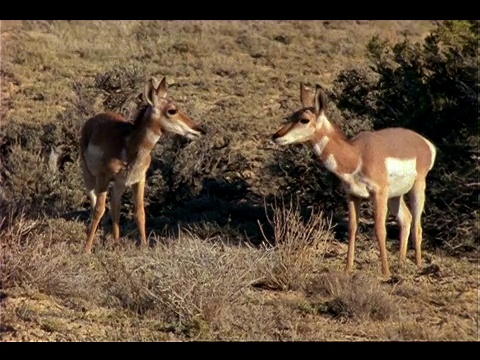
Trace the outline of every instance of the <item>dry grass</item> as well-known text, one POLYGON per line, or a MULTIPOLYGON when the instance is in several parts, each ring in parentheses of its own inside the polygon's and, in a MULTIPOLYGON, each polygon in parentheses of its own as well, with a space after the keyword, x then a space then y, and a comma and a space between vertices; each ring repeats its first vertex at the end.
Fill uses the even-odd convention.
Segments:
MULTIPOLYGON (((352 276, 330 270, 342 267, 347 245, 334 243, 328 223, 321 215, 304 222, 295 203, 284 203, 274 208, 273 217, 280 220, 286 213, 293 219, 292 226, 297 228, 295 235, 303 232, 302 243, 296 244, 290 232, 282 232, 282 222, 277 220, 277 244, 261 247, 228 245, 216 238, 203 239, 182 230, 177 237, 154 237, 155 245, 144 252, 129 241, 117 252, 100 243, 95 256, 88 256, 80 252, 72 228, 82 229, 82 224, 48 219, 28 220, 21 211, 6 213, 0 234, 2 241, 1 283, 2 289, 2 340, 7 341, 114 341, 221 340, 336 340, 345 339, 370 340, 477 340, 477 293, 476 268, 467 262, 435 256, 436 270, 424 274, 414 272, 387 284, 377 276, 376 265, 367 272, 358 272, 352 276)), ((359 251, 366 251, 359 243, 359 251)))
MULTIPOLYGON (((365 230, 357 243, 357 273, 351 277, 336 272, 344 266, 346 247, 340 228, 328 210, 334 205, 339 214, 343 209, 338 196, 307 210, 295 200, 281 201, 283 191, 304 188, 312 196, 333 186, 320 170, 317 184, 299 184, 302 173, 286 178, 293 165, 281 158, 298 159, 297 170, 316 168, 303 147, 282 151, 269 147, 267 141, 287 112, 298 106, 298 82, 320 82, 328 87, 342 68, 364 64, 364 44, 374 33, 395 40, 405 36, 420 40, 433 25, 428 21, 43 21, 1 22, 0 215, 0 338, 4 341, 179 341, 202 340, 315 341, 338 340, 478 340, 478 259, 454 258, 427 249, 427 267, 418 271, 411 262, 393 283, 384 283, 378 277, 378 249, 365 230), (147 225, 152 246, 144 252, 135 247, 136 231, 130 198, 125 196, 122 211, 122 244, 117 253, 110 246, 107 215, 92 257, 82 253, 89 207, 82 185, 78 163, 78 130, 88 116, 107 109, 128 112, 147 75, 166 75, 173 95, 192 116, 207 126, 210 135, 201 141, 189 143, 169 135, 157 145, 147 184, 147 225), (280 162, 277 173, 271 169, 280 162)), ((391 259, 396 255, 395 246, 390 246, 391 259)))
MULTIPOLYGON (((267 274, 254 286, 280 290, 295 290, 303 287, 308 278, 314 274, 322 263, 324 255, 330 241, 334 239, 331 229, 331 224, 321 212, 317 214, 312 209, 311 213, 302 215, 299 203, 291 199, 287 202, 282 198, 280 203, 275 202, 266 212, 271 212, 272 217, 267 216, 268 221, 273 230, 273 247, 265 245, 268 256, 267 266, 263 271, 267 274)), ((264 233, 265 240, 268 241, 268 237, 264 233)))
POLYGON ((336 318, 342 317, 353 318, 360 320, 377 320, 384 321, 398 316, 398 310, 393 298, 387 294, 383 288, 378 286, 378 283, 368 276, 357 274, 350 276, 339 273, 327 273, 317 278, 314 282, 310 283, 307 291, 311 294, 320 294, 330 297, 331 299, 316 306, 318 312, 328 314, 336 318))

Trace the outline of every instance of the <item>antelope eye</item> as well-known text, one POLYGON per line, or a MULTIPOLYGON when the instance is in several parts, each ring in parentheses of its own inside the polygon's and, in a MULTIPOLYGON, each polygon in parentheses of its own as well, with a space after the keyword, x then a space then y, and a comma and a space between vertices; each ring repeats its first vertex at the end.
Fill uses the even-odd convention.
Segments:
POLYGON ((300 121, 300 123, 305 124, 309 123, 309 119, 305 118, 302 118, 300 121))
POLYGON ((167 111, 168 115, 175 115, 177 113, 177 109, 168 109, 167 111))

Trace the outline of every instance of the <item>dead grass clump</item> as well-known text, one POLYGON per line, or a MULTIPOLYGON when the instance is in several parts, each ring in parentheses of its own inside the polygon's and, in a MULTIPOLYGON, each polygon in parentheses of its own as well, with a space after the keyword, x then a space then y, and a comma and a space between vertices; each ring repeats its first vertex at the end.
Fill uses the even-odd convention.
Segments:
POLYGON ((408 283, 400 283, 395 286, 392 292, 392 295, 394 295, 409 299, 413 298, 419 295, 421 292, 418 287, 408 283))
POLYGON ((156 247, 148 253, 139 253, 129 257, 115 258, 104 267, 110 279, 107 290, 117 303, 124 307, 149 316, 159 317, 166 325, 165 330, 180 332, 187 336, 200 336, 202 332, 220 327, 224 317, 235 305, 242 301, 242 295, 254 279, 253 265, 261 259, 261 253, 250 251, 243 252, 238 249, 230 248, 219 242, 207 242, 189 234, 181 233, 179 238, 168 243, 158 243, 156 247))
POLYGON ((387 336, 390 340, 395 341, 432 341, 433 339, 430 328, 425 327, 424 324, 413 321, 404 321, 397 326, 392 328, 387 331, 387 336))
POLYGON ((445 321, 445 319, 427 324, 424 322, 426 318, 413 320, 410 318, 399 322, 393 326, 388 327, 386 330, 386 335, 389 340, 394 341, 478 341, 478 328, 469 328, 456 321, 445 321))
POLYGON ((362 274, 356 274, 351 276, 341 273, 327 273, 321 275, 311 282, 307 288, 307 292, 316 296, 331 297, 328 301, 319 303, 316 307, 318 312, 330 315, 336 318, 352 318, 360 320, 366 320, 368 319, 385 321, 397 315, 397 306, 392 296, 388 294, 381 288, 379 284, 374 282, 372 278, 362 274))
POLYGON ((101 274, 94 271, 94 267, 84 258, 71 253, 70 244, 59 242, 53 243, 51 233, 46 229, 45 222, 40 219, 29 219, 25 212, 21 210, 15 212, 12 210, 2 218, 5 224, 0 231, 1 245, 0 282, 3 288, 21 287, 33 289, 50 295, 63 296, 72 296, 92 300, 102 292, 96 291, 101 281, 101 274))
MULTIPOLYGON (((119 308, 143 319, 156 319, 157 328, 165 332, 173 332, 180 336, 190 338, 212 338, 218 329, 231 328, 235 309, 247 302, 246 291, 255 280, 257 263, 265 260, 265 253, 250 248, 230 247, 219 241, 202 240, 195 236, 181 232, 178 239, 167 238, 166 242, 159 242, 156 247, 147 251, 139 251, 134 245, 124 244, 123 249, 116 253, 109 249, 105 250, 100 247, 94 257, 78 253, 79 242, 61 241, 62 231, 52 229, 49 221, 38 219, 29 219, 25 212, 10 213, 3 217, 0 234, 1 241, 0 283, 2 288, 11 290, 17 288, 20 292, 39 293, 55 298, 68 306, 84 301, 88 302, 88 308, 102 307, 119 308)), ((74 233, 77 228, 70 226, 67 230, 74 233)))
POLYGON ((317 269, 323 258, 327 242, 333 239, 331 222, 327 220, 322 212, 317 214, 312 210, 310 214, 302 214, 298 202, 294 203, 292 199, 287 203, 282 199, 280 205, 275 201, 267 211, 272 213, 271 217, 267 214, 268 221, 273 230, 273 242, 265 236, 267 243, 273 243, 273 247, 266 249, 268 258, 264 268, 260 270, 263 275, 263 280, 256 285, 282 290, 297 289, 302 287, 307 279, 317 269))
POLYGON ((447 322, 445 320, 430 324, 430 326, 427 325, 422 321, 407 319, 398 323, 394 326, 391 326, 386 329, 386 336, 391 341, 474 341, 478 341, 478 329, 471 330, 466 328, 455 321, 447 322))

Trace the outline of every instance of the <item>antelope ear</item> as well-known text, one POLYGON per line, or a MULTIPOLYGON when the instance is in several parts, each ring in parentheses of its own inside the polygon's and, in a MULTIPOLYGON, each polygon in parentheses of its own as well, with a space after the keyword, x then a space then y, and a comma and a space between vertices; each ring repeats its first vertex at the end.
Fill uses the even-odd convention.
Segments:
POLYGON ((315 100, 314 107, 316 115, 319 116, 324 113, 326 109, 327 99, 326 95, 324 91, 321 87, 320 85, 316 85, 314 98, 315 100))
POLYGON ((151 106, 154 106, 155 104, 155 100, 154 89, 155 91, 154 82, 155 80, 152 76, 147 82, 145 85, 144 91, 143 93, 143 97, 147 103, 151 106))
POLYGON ((310 87, 307 87, 304 83, 300 83, 300 99, 303 108, 313 107, 314 105, 314 95, 310 87))
POLYGON ((159 84, 159 80, 156 77, 152 76, 151 79, 152 79, 152 83, 155 89, 157 89, 159 84))
POLYGON ((166 77, 163 77, 163 78, 159 84, 156 88, 156 94, 158 98, 166 98, 167 94, 167 86, 166 77))
POLYGON ((134 97, 134 101, 137 103, 135 104, 141 104, 143 100, 145 97, 143 93, 141 92, 139 92, 135 98, 134 97))

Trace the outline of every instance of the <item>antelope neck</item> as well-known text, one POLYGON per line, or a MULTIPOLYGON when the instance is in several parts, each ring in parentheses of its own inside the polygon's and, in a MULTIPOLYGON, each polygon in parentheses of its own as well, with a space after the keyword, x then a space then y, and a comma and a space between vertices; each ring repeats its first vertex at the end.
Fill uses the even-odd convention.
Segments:
POLYGON ((129 137, 126 144, 126 148, 128 159, 131 160, 136 157, 142 154, 146 156, 152 151, 162 134, 160 127, 156 126, 146 119, 142 119, 141 123, 135 124, 135 128, 132 133, 129 137))
POLYGON ((348 143, 348 141, 340 136, 335 132, 328 133, 316 136, 316 137, 310 141, 314 151, 328 170, 341 177, 342 175, 351 174, 359 170, 362 164, 361 157, 357 149, 348 143))

